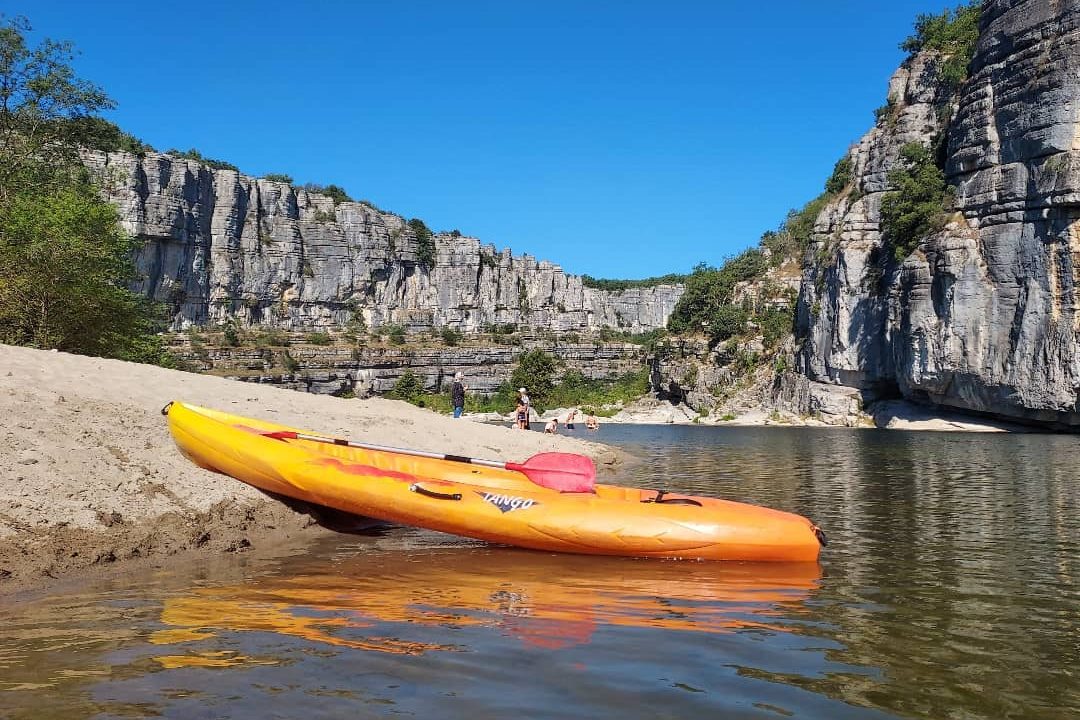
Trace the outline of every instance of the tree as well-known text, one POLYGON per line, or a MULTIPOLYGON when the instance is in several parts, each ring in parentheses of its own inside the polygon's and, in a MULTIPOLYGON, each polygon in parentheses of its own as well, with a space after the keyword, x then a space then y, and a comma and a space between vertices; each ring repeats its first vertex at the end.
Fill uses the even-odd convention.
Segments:
POLYGON ((928 50, 940 52, 945 58, 939 68, 939 76, 949 88, 954 89, 966 80, 970 63, 974 55, 979 35, 979 23, 983 5, 983 0, 976 0, 968 4, 961 4, 953 10, 947 9, 938 14, 919 14, 915 24, 915 33, 905 39, 899 47, 911 56, 928 50))
POLYGON ((424 391, 423 383, 419 378, 411 369, 407 369, 398 379, 395 383, 390 393, 392 397, 411 402, 416 400, 424 391))
POLYGON ((436 255, 436 246, 433 233, 421 219, 413 218, 408 221, 408 226, 417 240, 417 259, 419 263, 425 267, 430 268, 434 266, 436 255))
POLYGON ((150 303, 124 286, 134 276, 130 258, 137 243, 120 231, 116 209, 101 199, 89 183, 77 183, 64 187, 48 187, 44 193, 21 190, 6 200, 0 213, 0 339, 7 343, 143 361, 160 361, 162 354, 152 335, 155 318, 150 303))
POLYGON ((889 183, 896 189, 884 195, 881 205, 882 228, 886 241, 892 246, 896 260, 901 261, 909 255, 925 237, 941 229, 945 221, 945 212, 951 196, 943 171, 935 164, 933 154, 925 145, 915 142, 902 146, 898 166, 887 174, 889 183))
POLYGON ((526 387, 530 398, 531 405, 539 409, 543 408, 545 402, 551 395, 555 387, 553 378, 557 365, 556 358, 541 350, 529 350, 520 356, 511 376, 511 384, 515 390, 521 387, 526 387))
POLYGON ((149 301, 127 288, 135 276, 132 258, 138 243, 121 231, 116 210, 101 198, 86 169, 78 162, 79 143, 94 134, 109 130, 108 123, 92 121, 93 114, 113 104, 95 85, 76 77, 69 63, 73 56, 72 45, 45 39, 35 48, 28 47, 25 34, 31 28, 23 18, 0 23, 0 341, 131 360, 164 362, 167 357, 153 331, 160 320, 149 301))
POLYGON ((74 56, 73 44, 45 39, 35 48, 28 47, 25 35, 32 29, 24 17, 0 21, 0 203, 11 196, 16 188, 62 182, 66 173, 56 172, 60 168, 70 168, 77 159, 77 127, 69 121, 89 116, 115 105, 97 85, 76 77, 69 64, 74 56))

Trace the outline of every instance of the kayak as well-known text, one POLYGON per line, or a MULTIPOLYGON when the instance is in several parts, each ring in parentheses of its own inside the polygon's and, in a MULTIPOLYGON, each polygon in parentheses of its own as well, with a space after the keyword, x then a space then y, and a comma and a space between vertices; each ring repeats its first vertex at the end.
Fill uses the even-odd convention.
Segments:
POLYGON ((650 489, 596 484, 590 492, 564 492, 534 483, 522 472, 380 450, 372 450, 287 436, 319 434, 174 401, 163 411, 176 444, 195 464, 233 477, 265 491, 367 517, 481 540, 539 550, 584 554, 710 560, 816 562, 825 537, 806 517, 754 505, 650 489))

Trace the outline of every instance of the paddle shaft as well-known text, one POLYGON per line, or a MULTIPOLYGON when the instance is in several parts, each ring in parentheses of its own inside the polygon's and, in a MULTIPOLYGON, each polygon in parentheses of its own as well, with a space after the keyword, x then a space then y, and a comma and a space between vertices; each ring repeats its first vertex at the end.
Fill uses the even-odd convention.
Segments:
POLYGON ((370 450, 395 453, 420 457, 457 462, 501 469, 518 469, 518 464, 482 459, 472 458, 464 456, 445 454, 373 444, 362 443, 348 440, 313 435, 297 432, 288 431, 267 433, 268 437, 283 438, 293 438, 370 450))

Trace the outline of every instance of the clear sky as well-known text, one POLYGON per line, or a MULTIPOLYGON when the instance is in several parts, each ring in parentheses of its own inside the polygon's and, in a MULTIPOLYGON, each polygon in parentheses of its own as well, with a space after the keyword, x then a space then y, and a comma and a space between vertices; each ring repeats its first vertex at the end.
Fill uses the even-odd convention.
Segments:
POLYGON ((75 65, 80 75, 101 85, 119 104, 109 119, 158 148, 193 148, 254 174, 285 172, 297 181, 341 184, 353 197, 425 222, 435 230, 457 229, 486 241, 557 262, 569 271, 610 278, 631 278, 687 271, 700 260, 716 265, 779 224, 786 213, 819 193, 835 162, 873 123, 872 110, 884 103, 888 78, 904 57, 896 45, 909 34, 917 13, 942 11, 949 0, 775 0, 766 3, 717 0, 200 0, 7 0, 3 13, 28 17, 36 37, 72 40, 81 52, 75 65))

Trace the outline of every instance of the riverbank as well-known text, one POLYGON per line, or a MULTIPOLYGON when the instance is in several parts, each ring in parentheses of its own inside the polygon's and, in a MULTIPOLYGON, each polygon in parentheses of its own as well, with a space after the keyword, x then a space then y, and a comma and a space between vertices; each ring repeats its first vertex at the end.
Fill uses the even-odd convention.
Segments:
MULTIPOLYGON (((855 403, 836 412, 819 412, 813 415, 803 415, 766 406, 742 406, 736 412, 700 414, 685 404, 677 404, 651 397, 645 397, 628 404, 612 416, 599 418, 601 424, 637 424, 648 425, 693 424, 739 427, 781 426, 786 427, 842 427, 866 429, 910 430, 944 432, 971 432, 980 433, 1017 432, 1024 433, 1039 432, 1038 428, 921 405, 902 400, 889 400, 871 404, 863 411, 855 403)), ((532 423, 541 423, 554 416, 563 426, 572 408, 557 408, 540 414, 533 412, 532 423)), ((513 416, 494 413, 478 413, 465 416, 477 422, 492 423, 510 423, 513 416)), ((577 424, 584 424, 585 413, 577 407, 577 424)))
POLYGON ((535 453, 554 450, 588 453, 601 469, 615 467, 627 459, 620 452, 598 444, 454 420, 398 401, 341 399, 131 363, 0 345, 0 593, 79 571, 108 567, 127 560, 194 552, 210 554, 241 551, 320 531, 333 520, 316 509, 292 507, 231 478, 195 467, 176 450, 159 410, 175 399, 312 430, 384 444, 466 455, 523 459, 535 453))

